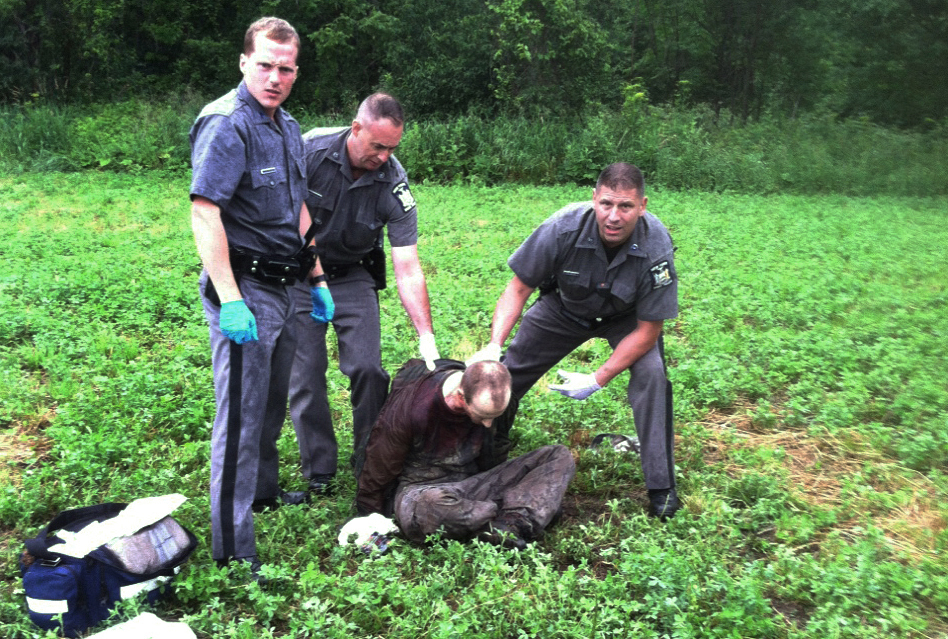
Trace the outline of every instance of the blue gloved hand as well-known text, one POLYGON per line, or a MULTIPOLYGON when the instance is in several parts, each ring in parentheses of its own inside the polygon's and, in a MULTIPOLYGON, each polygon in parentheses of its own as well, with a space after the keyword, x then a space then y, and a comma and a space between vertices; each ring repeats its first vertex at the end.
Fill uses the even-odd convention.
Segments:
POLYGON ((579 400, 584 400, 597 391, 601 390, 601 386, 596 381, 594 375, 590 374, 575 372, 569 372, 559 369, 558 374, 562 376, 566 381, 562 384, 549 386, 550 390, 558 391, 565 396, 579 400))
POLYGON ((242 299, 221 304, 219 323, 223 335, 237 344, 241 344, 258 339, 256 322, 252 313, 242 299))
POLYGON ((333 319, 335 310, 335 305, 328 287, 314 286, 310 290, 313 309, 310 315, 315 322, 320 323, 328 323, 333 319))

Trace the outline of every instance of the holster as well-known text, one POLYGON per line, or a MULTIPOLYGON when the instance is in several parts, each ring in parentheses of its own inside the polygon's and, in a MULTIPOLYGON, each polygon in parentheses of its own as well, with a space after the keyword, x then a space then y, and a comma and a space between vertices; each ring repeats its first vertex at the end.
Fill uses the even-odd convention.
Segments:
POLYGON ((340 264, 323 262, 322 265, 323 270, 330 281, 346 275, 354 268, 361 267, 365 269, 372 278, 378 291, 386 289, 386 266, 384 249, 379 246, 374 246, 359 262, 350 264, 340 264))
POLYGON ((364 258, 360 262, 366 269, 375 282, 376 290, 380 291, 386 289, 386 261, 384 249, 381 245, 376 244, 364 258))
POLYGON ((312 270, 318 257, 315 246, 304 246, 293 258, 299 262, 299 272, 297 278, 301 281, 307 278, 308 275, 312 270))

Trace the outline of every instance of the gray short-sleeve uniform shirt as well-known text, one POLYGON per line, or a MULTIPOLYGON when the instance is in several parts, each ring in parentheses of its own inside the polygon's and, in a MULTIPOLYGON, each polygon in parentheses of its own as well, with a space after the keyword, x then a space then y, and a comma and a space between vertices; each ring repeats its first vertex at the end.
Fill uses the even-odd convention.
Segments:
POLYGON ((656 217, 647 212, 637 223, 629 240, 610 263, 599 235, 592 203, 585 202, 568 205, 543 222, 523 243, 508 260, 508 264, 521 281, 534 288, 554 276, 558 286, 560 299, 566 311, 585 319, 605 318, 631 312, 640 320, 653 321, 675 318, 678 312, 677 277, 673 260, 674 247, 668 231, 656 217))
POLYGON ((221 208, 221 218, 230 246, 261 254, 293 255, 303 246, 299 228, 300 211, 306 195, 305 167, 300 126, 282 107, 276 110, 274 122, 267 115, 242 81, 237 88, 206 106, 195 120, 189 135, 192 152, 191 196, 203 196, 221 208))
POLYGON ((304 148, 308 178, 307 206, 317 226, 316 241, 323 264, 353 264, 359 262, 372 249, 380 235, 382 227, 386 226, 390 245, 396 247, 417 244, 417 207, 409 188, 407 174, 393 154, 376 170, 367 172, 354 181, 346 150, 346 141, 351 129, 347 128, 327 135, 318 129, 308 132, 304 137, 304 148))

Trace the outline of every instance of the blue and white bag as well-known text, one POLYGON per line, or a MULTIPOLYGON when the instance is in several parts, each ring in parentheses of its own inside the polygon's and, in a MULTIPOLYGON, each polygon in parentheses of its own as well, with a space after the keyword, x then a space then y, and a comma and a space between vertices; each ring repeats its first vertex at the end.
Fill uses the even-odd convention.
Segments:
POLYGON ((104 527, 126 509, 127 503, 106 503, 62 512, 34 537, 25 541, 26 549, 19 562, 30 619, 41 629, 59 629, 65 637, 76 637, 84 631, 106 619, 118 601, 146 592, 147 602, 154 603, 162 594, 162 586, 171 580, 197 545, 195 536, 170 516, 166 516, 128 535, 111 539, 78 557, 68 554, 66 541, 89 527, 104 527))

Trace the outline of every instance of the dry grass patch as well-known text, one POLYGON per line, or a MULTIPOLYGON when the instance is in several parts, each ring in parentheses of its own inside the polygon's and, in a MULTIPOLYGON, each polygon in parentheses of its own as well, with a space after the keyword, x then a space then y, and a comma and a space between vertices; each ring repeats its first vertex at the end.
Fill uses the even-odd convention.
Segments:
POLYGON ((45 436, 44 432, 52 417, 53 410, 49 409, 46 413, 36 416, 26 423, 15 422, 9 427, 0 431, 0 484, 11 484, 19 487, 23 470, 30 465, 45 460, 53 443, 51 439, 45 436))
POLYGON ((836 510, 840 518, 837 530, 847 535, 855 535, 854 527, 865 525, 867 516, 873 525, 883 530, 892 548, 913 559, 937 557, 937 539, 948 527, 948 522, 934 483, 924 476, 895 462, 874 449, 860 433, 851 431, 841 435, 823 431, 817 438, 807 431, 796 429, 776 431, 757 429, 751 415, 751 403, 742 402, 729 411, 711 410, 701 424, 707 427, 710 436, 703 450, 706 462, 720 464, 729 476, 736 478, 748 472, 746 467, 732 461, 733 452, 743 449, 766 448, 785 452, 782 463, 787 472, 787 489, 795 499, 814 506, 836 510), (868 489, 853 490, 854 477, 868 489))

